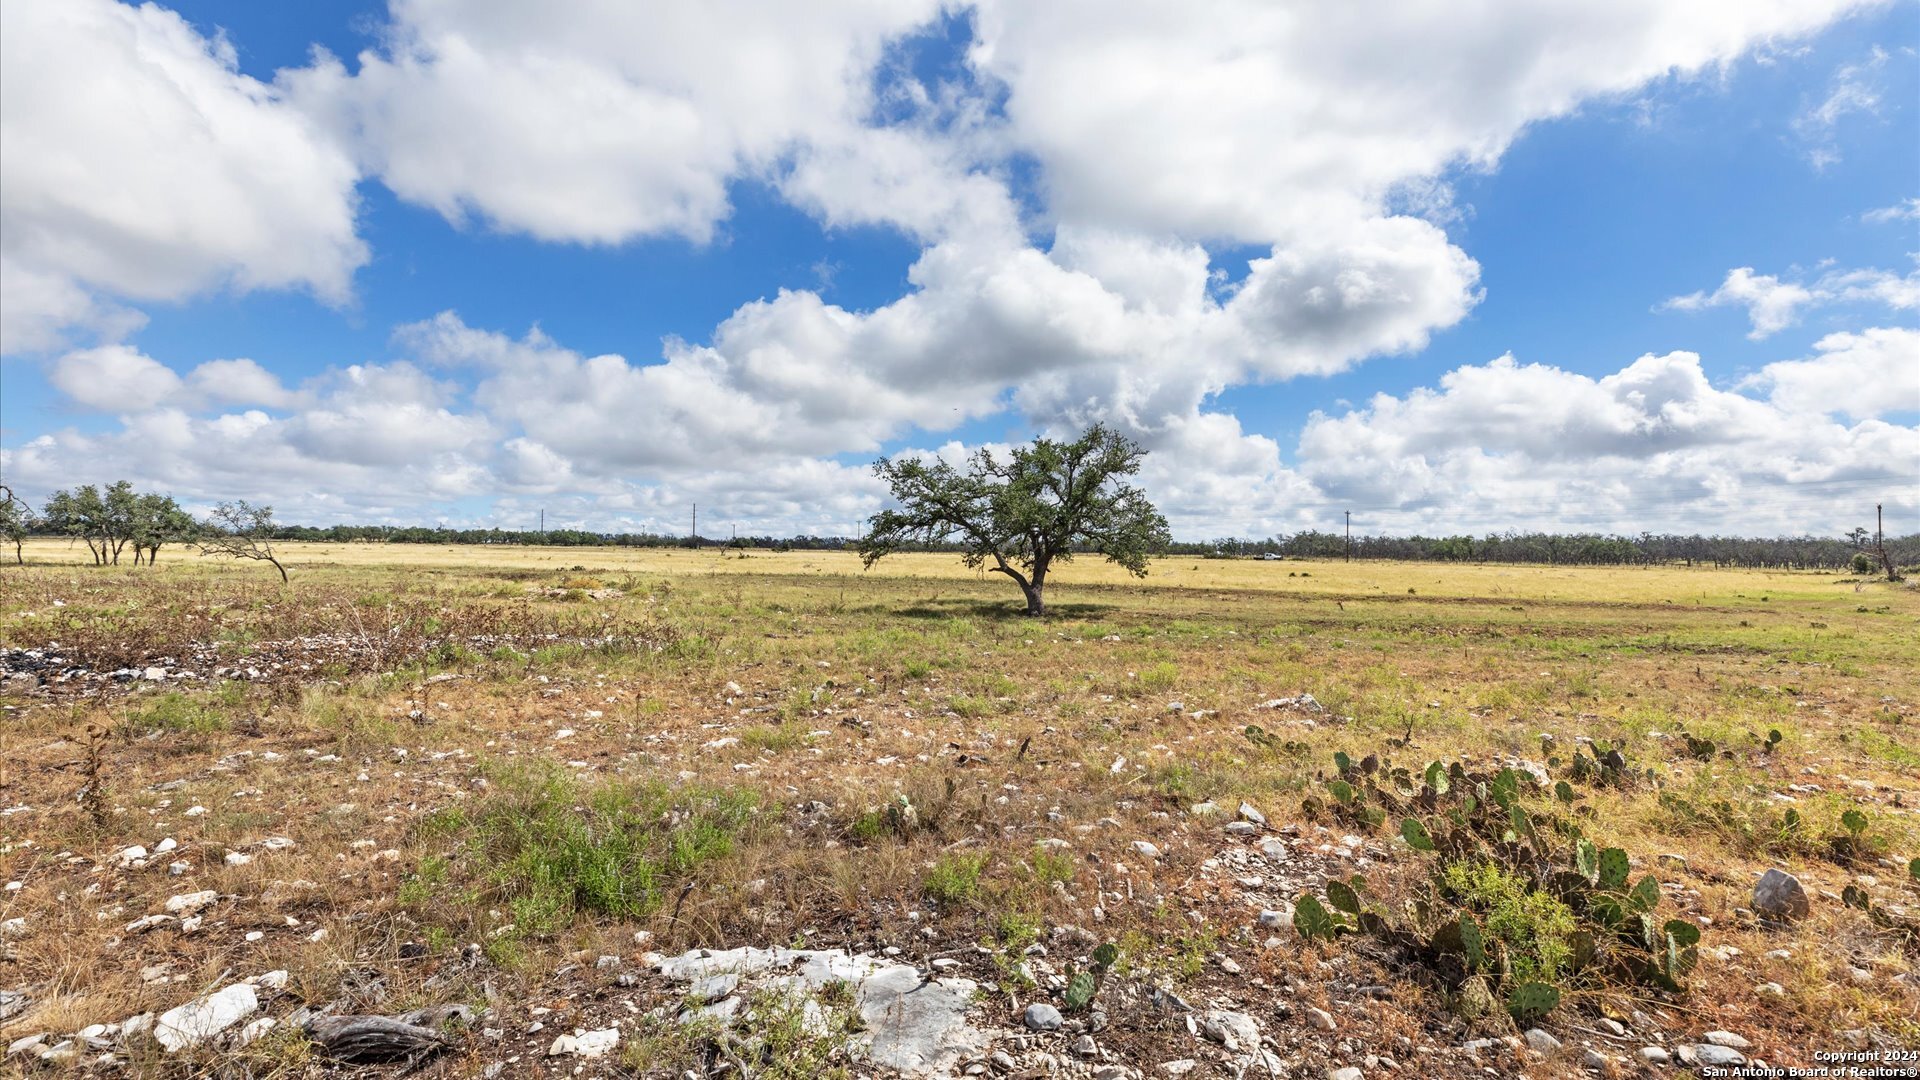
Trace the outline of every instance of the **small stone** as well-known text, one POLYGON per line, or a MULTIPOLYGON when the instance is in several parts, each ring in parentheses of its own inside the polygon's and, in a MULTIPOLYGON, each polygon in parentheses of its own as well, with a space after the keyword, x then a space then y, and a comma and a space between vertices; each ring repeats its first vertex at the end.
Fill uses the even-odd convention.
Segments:
POLYGON ((1083 1056, 1093 1056, 1098 1053, 1098 1047, 1092 1036, 1088 1034, 1082 1034, 1073 1044, 1072 1048, 1074 1052, 1083 1056))
POLYGON ((1364 1080, 1364 1073, 1359 1067, 1347 1066, 1329 1070, 1327 1074, 1328 1080, 1364 1080))
POLYGON ((1627 1033, 1626 1026, 1611 1018, 1602 1017, 1596 1020, 1596 1025, 1608 1034, 1618 1037, 1624 1037, 1627 1033))
POLYGON ((160 1015, 155 1022, 154 1036, 168 1051, 173 1052, 197 1045, 227 1029, 259 1009, 255 988, 244 983, 236 983, 217 992, 194 1000, 160 1015))
POLYGON ((1248 821, 1236 820, 1227 824, 1224 829, 1229 835, 1242 836, 1253 836, 1259 833, 1260 827, 1248 821))
POLYGON ((1131 848, 1138 854, 1145 858, 1157 860, 1160 856, 1160 850, 1153 844, 1147 841, 1139 840, 1132 843, 1131 848))
POLYGON ((1242 967, 1234 960, 1230 957, 1222 956, 1219 961, 1219 965, 1223 971, 1229 974, 1237 975, 1242 973, 1242 967))
POLYGON ((1665 1049, 1657 1046, 1647 1046, 1640 1048, 1635 1055, 1643 1062, 1649 1065, 1665 1065, 1670 1063, 1671 1057, 1665 1049))
POLYGON ((1745 1063, 1745 1057, 1737 1049, 1710 1044, 1693 1044, 1680 1046, 1680 1054, 1683 1061, 1692 1064, 1715 1066, 1737 1065, 1745 1063))
POLYGON ((1335 1030, 1337 1025, 1332 1015, 1325 1010, 1309 1006, 1306 1010, 1307 1020, 1312 1027, 1324 1032, 1331 1032, 1335 1030))
POLYGON ((117 854, 118 862, 121 867, 128 867, 146 859, 149 853, 144 846, 135 845, 123 849, 117 854))
POLYGON ((579 1032, 573 1035, 559 1035, 550 1046, 547 1056, 577 1056, 591 1059, 603 1056, 615 1048, 619 1042, 620 1032, 617 1027, 599 1030, 579 1032))
POLYGON ((1524 1038, 1529 1048, 1543 1055, 1550 1056, 1561 1049, 1563 1043, 1550 1033, 1540 1028, 1531 1028, 1524 1033, 1524 1038))
POLYGON ((1268 929, 1281 929, 1291 924, 1291 913, 1268 909, 1261 912, 1258 918, 1258 922, 1261 927, 1268 929))
POLYGON ((234 866, 241 866, 249 864, 253 861, 252 856, 242 852, 232 851, 226 854, 224 860, 227 865, 234 866))
POLYGON ((1786 994, 1785 987, 1776 982, 1766 982, 1756 986, 1756 992, 1762 996, 1780 998, 1784 998, 1786 994))
POLYGON ((1200 1063, 1194 1059, 1182 1058, 1162 1063, 1158 1068, 1162 1072, 1171 1077, 1183 1076, 1197 1068, 1200 1063))
POLYGON ((1205 1037, 1220 1044, 1230 1051, 1251 1051, 1257 1048, 1260 1042, 1259 1026, 1247 1013, 1216 1009, 1205 1013, 1200 1022, 1201 1032, 1205 1037))
POLYGON ((1760 915, 1777 919, 1798 919, 1806 917, 1810 909, 1809 901, 1804 888, 1796 877, 1781 870, 1770 867, 1762 876, 1754 888, 1751 903, 1752 909, 1760 915))
POLYGON ((1239 805, 1238 812, 1241 818, 1255 825, 1263 827, 1267 825, 1267 819, 1265 815, 1245 801, 1239 805))
POLYGON ((1750 1048, 1751 1044, 1748 1040, 1738 1034, 1723 1030, 1715 1030, 1704 1033, 1703 1037, 1707 1042, 1717 1046, 1743 1050, 1750 1048))
POLYGON ((1064 1021, 1058 1009, 1048 1003, 1036 1002, 1029 1005, 1023 1015, 1023 1021, 1028 1030, 1041 1031, 1058 1031, 1064 1021))
POLYGON ((176 915, 190 915, 215 902, 218 898, 218 893, 213 890, 202 890, 200 891, 172 896, 166 901, 164 906, 167 912, 176 915))
POLYGON ((1603 1073, 1609 1070, 1610 1062, 1605 1056, 1589 1047, 1583 1051, 1581 1060, 1584 1067, 1589 1070, 1603 1073))

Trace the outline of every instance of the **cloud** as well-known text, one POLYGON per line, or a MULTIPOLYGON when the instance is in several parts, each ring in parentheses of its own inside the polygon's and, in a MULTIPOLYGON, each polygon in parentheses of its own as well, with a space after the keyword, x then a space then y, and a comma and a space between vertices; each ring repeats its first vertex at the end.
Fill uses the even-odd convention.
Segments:
POLYGON ((1836 130, 1843 119, 1854 114, 1878 115, 1881 103, 1881 75, 1890 56, 1882 47, 1874 46, 1864 60, 1840 66, 1832 76, 1825 96, 1819 102, 1807 104, 1792 120, 1792 130, 1804 145, 1807 158, 1816 170, 1823 170, 1841 159, 1836 130))
POLYGON ((1912 197, 1891 206, 1868 211, 1862 215, 1862 221, 1869 224, 1884 224, 1902 221, 1911 221, 1920 220, 1920 197, 1912 197))
POLYGON ((584 0, 530 7, 505 0, 475 3, 405 0, 394 4, 382 48, 360 53, 355 72, 330 56, 285 78, 296 100, 354 146, 364 166, 404 199, 431 208, 457 224, 475 217, 490 227, 556 241, 612 244, 643 236, 678 235, 703 243, 728 213, 727 185, 736 175, 770 171, 785 155, 856 126, 871 105, 870 74, 888 41, 933 17, 929 2, 846 2, 805 6, 721 2, 666 9, 584 0))
POLYGON ((353 271, 369 257, 355 230, 355 168, 350 158, 274 88, 238 73, 230 44, 201 37, 180 16, 152 4, 136 8, 104 0, 22 0, 0 5, 0 351, 57 348, 75 334, 113 341, 144 321, 119 302, 179 301, 213 289, 302 288, 335 305, 349 299, 353 271))
POLYGON ((86 408, 119 413, 145 412, 179 396, 185 384, 173 370, 127 346, 111 345, 66 354, 54 366, 49 380, 76 403, 86 408))
MULTIPOLYGON (((1456 532, 1508 528, 1520 521, 1543 528, 1728 532, 1755 535, 1837 526, 1831 514, 1848 497, 1885 501, 1904 519, 1920 511, 1920 495, 1909 480, 1920 463, 1920 430, 1869 419, 1847 426, 1828 417, 1829 402, 1806 402, 1781 382, 1768 402, 1710 386, 1694 353, 1645 356, 1600 379, 1507 357, 1447 373, 1437 388, 1375 397, 1358 411, 1313 417, 1301 434, 1298 467, 1330 500, 1364 510, 1369 527, 1456 532)), ((1854 360, 1835 357, 1832 366, 1854 368, 1854 360)))
POLYGON ((1693 312, 1723 306, 1745 306, 1751 323, 1750 340, 1760 340, 1799 322, 1804 312, 1813 308, 1845 304, 1876 303, 1898 311, 1920 308, 1920 272, 1910 272, 1903 276, 1877 269, 1831 270, 1809 283, 1786 282, 1775 276, 1756 274, 1750 266, 1730 270, 1720 286, 1711 293, 1702 291, 1671 298, 1655 309, 1693 312))
MULTIPOLYGON (((419 362, 346 366, 308 382, 284 416, 194 396, 202 367, 183 377, 121 346, 63 357, 70 394, 109 384, 117 397, 91 403, 120 413, 119 426, 103 432, 55 431, 3 452, 0 466, 30 498, 80 479, 123 476, 201 504, 238 496, 275 502, 288 520, 497 521, 521 525, 545 507, 550 525, 679 532, 696 501, 704 520, 754 533, 852 534, 886 497, 863 463, 835 449, 855 437, 879 438, 874 422, 756 382, 756 364, 787 362, 731 340, 732 353, 693 350, 640 366, 616 356, 584 357, 534 330, 518 338, 470 327, 449 313, 403 329, 395 343, 419 362), (743 438, 736 427, 680 419, 701 405, 743 410, 766 429, 743 438)), ((1884 500, 1899 521, 1920 513, 1920 492, 1907 480, 1920 466, 1920 428, 1888 421, 1920 410, 1913 365, 1920 331, 1878 328, 1823 337, 1810 358, 1775 362, 1731 389, 1712 386, 1695 353, 1650 354, 1598 377, 1507 356, 1446 371, 1434 385, 1311 416, 1291 446, 1186 396, 1192 386, 1157 377, 1087 402, 1088 415, 1110 415, 1152 449, 1139 480, 1183 537, 1267 535, 1329 525, 1348 509, 1370 530, 1629 529, 1757 533, 1827 528, 1835 507, 1854 496, 1884 500)), ((963 457, 972 447, 906 424, 903 453, 963 457)), ((1145 321, 1186 294, 1145 274, 1134 291, 1145 321)), ((1034 425, 1057 435, 1070 435, 1082 418, 1058 401, 1034 425)), ((952 384, 928 383, 916 409, 953 400, 952 384)), ((813 300, 805 305, 841 333, 847 319, 813 300)), ((832 370, 796 376, 831 383, 832 370)))
POLYGON ((1400 5, 1388 19, 1369 8, 1327 4, 1277 6, 1255 0, 1224 0, 1176 7, 1150 2, 990 3, 977 7, 978 38, 970 57, 985 76, 1006 86, 1009 141, 1035 155, 1043 167, 1050 212, 1058 218, 1192 238, 1268 243, 1314 223, 1369 216, 1394 187, 1461 165, 1491 166, 1527 124, 1566 114, 1588 99, 1628 93, 1653 80, 1693 73, 1732 60, 1757 44, 1812 31, 1855 4, 1782 1, 1675 4, 1644 0, 1597 5, 1568 0, 1463 13, 1446 5, 1400 5))
POLYGON ((1816 357, 1771 363, 1743 382, 1743 386, 1769 388, 1772 403, 1795 413, 1843 414, 1860 420, 1900 413, 1920 413, 1920 331, 1907 328, 1871 328, 1858 333, 1842 332, 1827 335, 1815 342, 1816 357))
POLYGON ((209 404, 242 404, 284 408, 300 404, 305 397, 284 387, 278 378, 250 359, 214 360, 197 365, 184 379, 171 368, 127 345, 109 345, 66 353, 52 364, 48 380, 76 405, 84 409, 121 414, 146 412, 163 407, 201 408, 209 404))

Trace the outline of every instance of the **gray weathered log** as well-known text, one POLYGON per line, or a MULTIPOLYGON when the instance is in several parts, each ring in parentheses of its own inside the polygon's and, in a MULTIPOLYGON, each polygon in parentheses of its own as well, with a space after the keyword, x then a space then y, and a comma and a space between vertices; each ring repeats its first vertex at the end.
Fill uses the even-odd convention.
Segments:
POLYGON ((445 1048, 449 1041, 437 1031, 396 1018, 366 1015, 317 1017, 307 1022, 306 1031, 327 1056, 346 1062, 376 1062, 417 1059, 445 1048))

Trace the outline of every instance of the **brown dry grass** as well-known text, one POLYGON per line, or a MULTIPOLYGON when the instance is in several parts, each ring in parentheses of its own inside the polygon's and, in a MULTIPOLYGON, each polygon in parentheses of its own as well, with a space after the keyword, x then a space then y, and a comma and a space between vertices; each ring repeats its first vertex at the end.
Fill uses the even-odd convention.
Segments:
MULTIPOLYGON (((1912 668, 1920 603, 1914 592, 1818 574, 1168 560, 1143 584, 1079 563, 1060 583, 1049 620, 1020 619, 1008 590, 935 556, 902 558, 863 575, 850 555, 299 546, 289 589, 247 569, 175 557, 154 571, 45 564, 63 551, 37 543, 32 567, 0 573, 0 647, 61 646, 94 664, 141 664, 220 640, 222 658, 284 656, 283 641, 317 633, 379 645, 317 654, 262 682, 181 681, 168 708, 152 688, 9 697, 0 730, 0 803, 0 865, 21 887, 0 897, 0 919, 25 916, 31 927, 0 966, 0 985, 34 987, 38 1005, 0 1036, 113 1021, 273 967, 290 970, 295 999, 390 1011, 447 999, 572 1010, 581 1007, 557 971, 606 952, 635 956, 634 930, 651 931, 654 948, 805 941, 949 956, 1020 941, 1025 930, 1079 922, 1128 945, 1132 968, 1236 994, 1207 953, 1232 954, 1270 987, 1316 987, 1333 961, 1381 981, 1402 975, 1363 953, 1261 947, 1246 890, 1203 864, 1227 846, 1193 804, 1249 800, 1319 843, 1299 804, 1337 748, 1361 755, 1411 734, 1403 759, 1540 755, 1537 734, 1606 739, 1663 775, 1665 789, 1595 794, 1593 831, 1641 856, 1683 854, 1688 871, 1660 870, 1739 955, 1705 961, 1689 999, 1584 1001, 1590 1007, 1654 1009, 1672 1034, 1726 1026, 1747 1033, 1774 1063, 1804 1062, 1838 1030, 1866 1027, 1920 1041, 1911 951, 1829 897, 1867 874, 1884 902, 1916 904, 1903 864, 1920 852, 1920 746, 1912 668), (670 880, 668 903, 628 917, 577 910, 531 932, 471 845, 475 811, 512 793, 526 769, 558 771, 581 793, 618 784, 747 792, 759 809, 728 852, 670 880), (1737 916, 1756 872, 1785 864, 1816 893, 1816 917, 1787 932, 1758 929, 1737 916), (198 933, 125 934, 125 924, 196 888, 221 892, 198 933), (1867 808, 1883 865, 1835 863, 1817 844, 1853 805, 1867 808), (954 852, 986 855, 976 895, 937 905, 923 891, 929 870, 954 852), (101 758, 107 815, 96 822, 78 798, 87 724, 115 732, 101 758), (1058 890, 1035 869, 1035 840, 1070 840, 1071 878, 1058 890), (139 870, 116 867, 115 851, 169 836, 181 849, 139 870), (1779 837, 1775 796, 1791 786, 1806 823, 1805 840, 1779 837), (1305 691, 1347 720, 1252 707, 1305 691), (1732 757, 1695 762, 1671 735, 1681 728, 1715 739, 1732 757), (904 795, 917 809, 917 829, 873 829, 874 815, 904 795), (574 599, 563 583, 583 576, 624 591, 617 600, 574 599), (1782 730, 1781 751, 1760 755, 1748 735, 1782 730), (141 969, 164 962, 179 982, 142 983, 141 969), (488 963, 466 970, 465 942, 482 942, 488 963), (1137 838, 1162 848, 1158 865, 1130 851, 1137 838), (1248 740, 1249 723, 1275 734, 1275 746, 1248 740), (1780 983, 1784 999, 1756 997, 1760 982, 1780 983)), ((1400 1052, 1453 1038, 1433 996, 1405 981, 1351 1022, 1400 1052)), ((297 1050, 275 1043, 271 1067, 307 1069, 297 1050)))

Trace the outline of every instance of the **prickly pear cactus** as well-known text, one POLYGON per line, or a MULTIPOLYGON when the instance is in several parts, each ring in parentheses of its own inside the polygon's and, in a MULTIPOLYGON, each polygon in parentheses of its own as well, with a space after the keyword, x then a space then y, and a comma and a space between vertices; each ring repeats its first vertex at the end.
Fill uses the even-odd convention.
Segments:
POLYGON ((1339 930, 1344 928, 1344 924, 1331 913, 1311 894, 1300 896, 1295 905, 1293 924, 1304 939, 1332 941, 1339 930))
POLYGON ((1092 1001, 1097 990, 1097 982, 1093 974, 1086 972, 1079 972, 1072 977, 1064 993, 1064 1002, 1069 1010, 1078 1011, 1087 1007, 1092 1001))
POLYGON ((1699 928, 1691 922, 1675 919, 1664 924, 1662 936, 1664 947, 1655 952, 1653 980, 1674 992, 1684 992, 1683 980, 1696 964, 1698 956, 1697 944, 1700 938, 1699 928))
POLYGON ((1537 1020, 1553 1010, 1560 1003, 1560 991, 1553 986, 1539 982, 1524 982, 1510 989, 1507 996, 1508 1009, 1516 1021, 1523 1024, 1537 1020))
POLYGON ((1598 880, 1599 868, 1599 849, 1590 841, 1583 839, 1577 842, 1575 853, 1575 866, 1579 874, 1591 885, 1598 880))
POLYGON ((1326 891, 1329 902, 1338 910, 1357 916, 1361 911, 1360 900, 1356 892, 1350 885, 1336 879, 1326 882, 1326 891))
POLYGON ((1409 817, 1401 822, 1401 834, 1409 845, 1416 850, 1430 852, 1435 850, 1435 844, 1428 830, 1418 819, 1409 817))
POLYGON ((1471 915, 1463 914, 1459 921, 1460 936, 1466 961, 1470 970, 1478 970, 1487 967, 1487 959, 1484 936, 1478 924, 1471 915))
POLYGON ((1630 872, 1629 856, 1623 848, 1611 847, 1601 851, 1599 855, 1597 884, 1599 888, 1609 891, 1617 891, 1624 887, 1630 872))
POLYGON ((1628 893, 1628 902, 1634 911, 1650 911, 1658 906, 1662 898, 1662 883, 1654 876, 1650 874, 1642 876, 1628 893))

